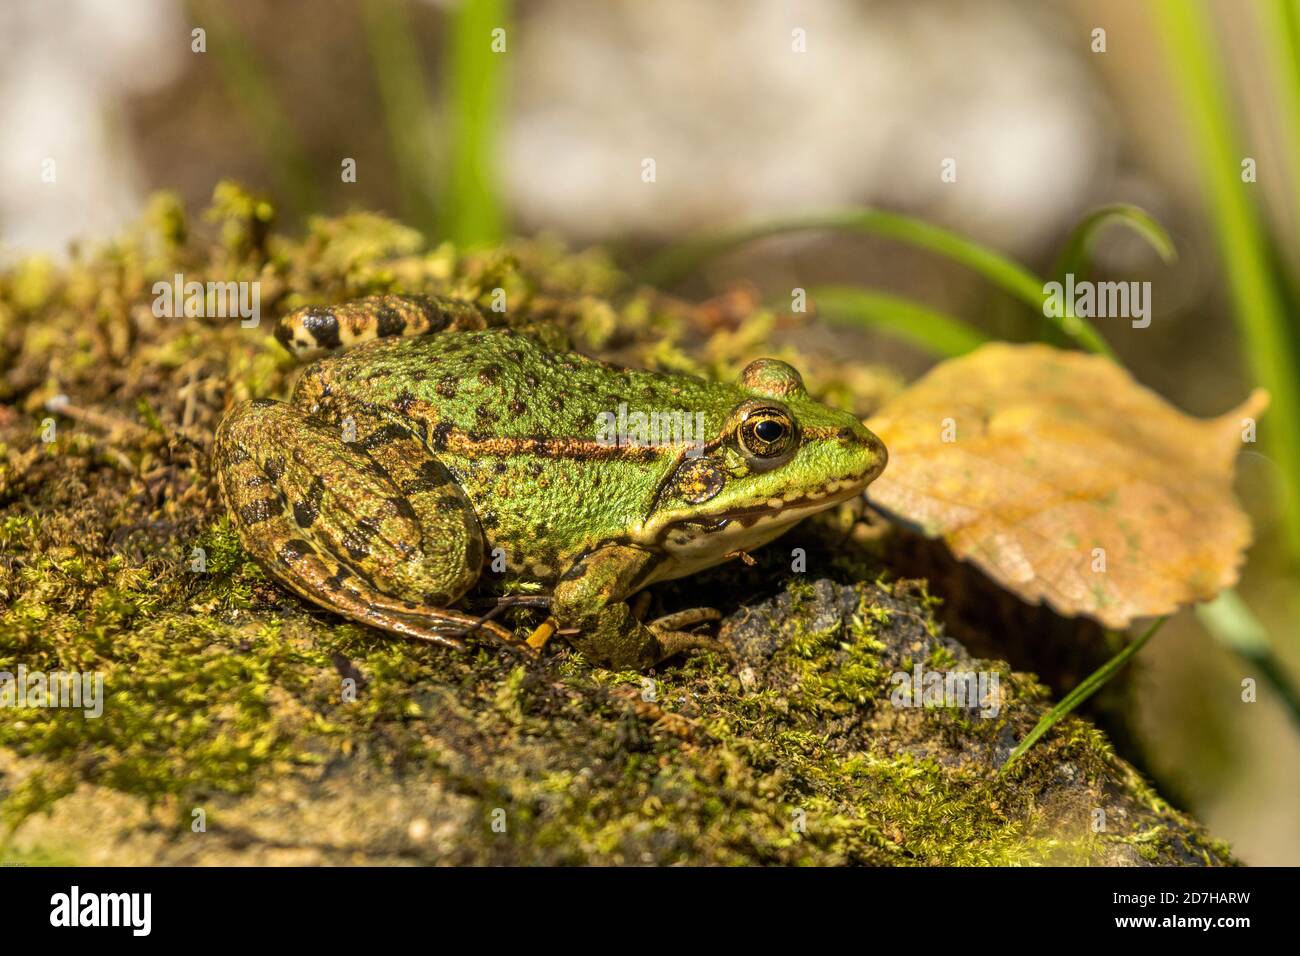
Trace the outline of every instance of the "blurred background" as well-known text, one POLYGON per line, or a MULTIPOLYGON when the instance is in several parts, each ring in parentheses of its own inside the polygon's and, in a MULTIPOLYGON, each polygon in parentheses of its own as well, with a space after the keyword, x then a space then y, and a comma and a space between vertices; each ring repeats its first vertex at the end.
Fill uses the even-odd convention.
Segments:
MULTIPOLYGON (((1151 327, 1104 321, 1100 330, 1132 374, 1188 413, 1223 413, 1259 383, 1274 393, 1257 448, 1240 458, 1238 487, 1258 532, 1235 603, 1178 615, 1137 658, 1127 700, 1145 772, 1251 864, 1300 864, 1300 709, 1283 694, 1300 672, 1300 416, 1295 281, 1300 272, 1300 14, 1293 0, 801 0, 476 0, 228 0, 7 0, 0 12, 0 263, 34 253, 65 257, 74 240, 108 238, 138 216, 150 191, 174 189, 191 209, 203 208, 220 178, 234 178, 272 196, 288 229, 313 214, 372 208, 402 218, 436 240, 489 244, 505 235, 554 233, 576 248, 601 243, 634 268, 674 241, 735 227, 871 207, 917 217, 1047 276, 1078 225, 1097 206, 1136 204, 1170 235, 1178 257, 1169 262, 1139 229, 1113 226, 1092 236, 1091 269, 1100 278, 1152 282, 1151 327), (1258 703, 1241 702, 1242 678, 1260 680, 1258 703), (57 183, 41 183, 42 163, 57 159, 57 183), (940 178, 944 161, 955 160, 956 181, 940 178)), ((990 278, 916 245, 844 229, 784 229, 671 278, 670 291, 699 300, 746 282, 764 299, 788 301, 791 288, 834 284, 881 292, 1010 340, 1035 338, 1043 321, 990 278)), ((835 344, 915 378, 945 350, 865 319, 835 344)))

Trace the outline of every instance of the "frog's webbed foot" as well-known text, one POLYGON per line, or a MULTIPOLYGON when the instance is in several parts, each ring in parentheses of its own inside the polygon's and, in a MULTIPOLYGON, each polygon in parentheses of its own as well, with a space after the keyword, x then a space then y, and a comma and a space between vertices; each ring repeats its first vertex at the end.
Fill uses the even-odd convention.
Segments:
POLYGON ((441 464, 409 432, 383 421, 356 441, 346 441, 338 429, 292 405, 261 400, 233 409, 216 432, 215 460, 222 491, 245 547, 275 579, 307 600, 359 622, 417 640, 460 648, 460 634, 483 634, 514 645, 509 632, 489 620, 445 608, 473 584, 482 566, 483 539, 472 509, 441 464))
POLYGON ((556 629, 589 660, 596 664, 621 669, 644 669, 690 649, 726 650, 717 640, 688 630, 698 624, 719 619, 719 612, 710 608, 699 608, 668 615, 647 624, 642 622, 626 600, 652 572, 660 556, 635 546, 609 545, 587 554, 563 576, 553 592, 552 618, 529 639, 530 646, 537 647, 556 629))
MULTIPOLYGON (((713 637, 685 629, 698 624, 720 619, 720 611, 707 608, 692 609, 665 616, 648 623, 639 622, 626 602, 605 605, 600 611, 584 620, 580 626, 559 631, 588 659, 596 664, 616 669, 646 669, 685 652, 696 649, 727 653, 727 647, 713 637)), ((548 636, 557 626, 555 619, 549 619, 529 640, 530 646, 539 647, 536 638, 548 636)))

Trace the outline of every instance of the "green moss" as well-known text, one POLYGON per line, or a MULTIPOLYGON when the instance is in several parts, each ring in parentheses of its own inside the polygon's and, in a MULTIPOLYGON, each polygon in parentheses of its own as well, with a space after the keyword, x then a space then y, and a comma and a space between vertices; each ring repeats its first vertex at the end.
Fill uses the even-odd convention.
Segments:
POLYGON ((272 583, 241 549, 207 469, 209 437, 230 402, 287 391, 295 368, 267 333, 273 316, 299 305, 384 290, 439 292, 485 301, 495 287, 507 290, 512 322, 546 318, 587 350, 643 365, 728 375, 764 351, 798 363, 811 387, 864 411, 897 382, 893 373, 807 355, 772 339, 779 326, 768 313, 730 330, 693 309, 631 285, 598 249, 575 256, 549 240, 469 252, 426 244, 417 232, 372 213, 314 219, 301 239, 276 233, 270 203, 223 183, 210 210, 193 223, 172 196, 155 198, 141 224, 118 242, 87 250, 65 268, 31 259, 0 275, 0 595, 0 668, 102 674, 106 697, 102 718, 67 710, 0 708, 0 857, 15 861, 239 862, 338 861, 878 864, 1077 862, 1225 862, 1227 851, 1157 797, 1086 722, 1068 719, 1004 777, 995 769, 1048 703, 1042 686, 994 661, 1005 694, 1001 714, 991 721, 955 707, 898 710, 889 705, 890 674, 921 664, 934 670, 977 666, 935 623, 936 600, 920 582, 889 582, 877 548, 848 508, 791 532, 815 573, 790 573, 788 551, 766 548, 753 569, 739 563, 655 590, 666 610, 717 602, 738 660, 703 654, 648 675, 599 671, 560 648, 540 667, 481 646, 458 652, 403 642, 316 611, 272 583), (222 319, 153 320, 150 288, 179 272, 192 281, 259 280, 264 320, 256 330, 222 319), (57 441, 41 442, 47 399, 58 393, 97 418, 56 415, 57 441), (1087 825, 1094 807, 1108 808, 1112 829, 1096 833, 1087 825), (209 832, 196 836, 189 823, 196 806, 210 815, 209 832))

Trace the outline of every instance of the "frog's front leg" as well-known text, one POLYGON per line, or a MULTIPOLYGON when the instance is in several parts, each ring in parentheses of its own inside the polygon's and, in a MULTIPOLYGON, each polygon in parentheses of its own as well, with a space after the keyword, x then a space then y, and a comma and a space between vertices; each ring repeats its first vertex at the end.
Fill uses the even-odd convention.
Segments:
POLYGON ((680 630, 693 624, 721 617, 714 609, 695 609, 668 616, 647 624, 638 621, 625 599, 659 559, 650 552, 626 545, 609 545, 588 554, 571 568, 555 587, 550 614, 562 629, 575 628, 579 631, 568 640, 593 663, 618 669, 644 669, 691 648, 720 649, 714 639, 680 630))
POLYGON ((293 405, 263 399, 234 408, 216 434, 215 461, 221 488, 244 546, 272 576, 303 597, 356 621, 418 639, 459 647, 456 635, 472 628, 509 641, 508 631, 489 623, 476 628, 477 618, 444 608, 472 586, 482 568, 483 536, 471 505, 442 464, 408 430, 381 417, 358 416, 356 441, 346 441, 342 429, 293 405))

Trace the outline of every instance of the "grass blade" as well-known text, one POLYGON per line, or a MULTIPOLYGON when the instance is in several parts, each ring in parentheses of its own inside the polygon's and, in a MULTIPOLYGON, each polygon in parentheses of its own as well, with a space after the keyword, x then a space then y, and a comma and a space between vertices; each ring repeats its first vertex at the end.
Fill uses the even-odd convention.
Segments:
POLYGON ((962 236, 914 217, 872 209, 856 209, 826 213, 813 213, 768 221, 700 237, 673 245, 652 260, 638 276, 651 284, 663 284, 675 281, 697 268, 703 261, 762 238, 805 231, 840 230, 859 232, 899 240, 946 257, 982 274, 1009 293, 1036 308, 1042 307, 1042 282, 1025 267, 962 236))
POLYGON ((1162 617, 1154 622, 1145 633, 1127 645, 1109 660, 1086 678, 1043 716, 1020 744, 1009 755, 999 772, 1005 772, 1039 739, 1057 723, 1090 697, 1114 676, 1123 665, 1155 635, 1168 618, 1162 617))
POLYGON ((1203 4, 1192 0, 1155 0, 1153 7, 1166 45, 1170 66, 1181 92, 1193 142, 1202 161, 1205 187, 1238 323, 1253 379, 1270 391, 1272 400, 1265 440, 1284 477, 1276 486, 1281 505, 1284 540, 1293 559, 1300 558, 1300 372, 1283 296, 1275 279, 1264 229, 1249 191, 1257 187, 1241 180, 1242 160, 1213 40, 1213 29, 1203 4))
POLYGON ((320 197, 310 160, 300 144, 286 113, 248 43, 228 17, 219 3, 195 3, 190 4, 193 19, 204 26, 211 35, 210 49, 222 80, 244 118, 250 134, 268 163, 277 194, 297 218, 301 219, 320 210, 320 197))
POLYGON ((1195 611, 1199 621, 1215 640, 1259 668, 1261 674, 1278 695, 1294 720, 1300 725, 1300 693, 1290 680, 1284 668, 1272 649, 1269 633, 1234 589, 1229 589, 1210 602, 1196 605, 1195 611))
MULTIPOLYGON (((1300 3, 1295 0, 1268 0, 1255 5, 1261 20, 1259 26, 1260 36, 1272 38, 1276 75, 1271 91, 1278 97, 1280 106, 1278 123, 1283 129, 1285 152, 1291 163, 1290 177, 1291 197, 1290 209, 1291 225, 1289 236, 1295 237, 1300 224, 1296 217, 1300 217, 1300 3)), ((1293 273, 1300 265, 1293 240, 1289 256, 1290 268, 1293 273)), ((1277 218, 1286 222, 1286 213, 1280 213, 1277 218)))
MULTIPOLYGON (((638 279, 654 285, 664 285, 686 275, 708 259, 765 237, 815 230, 839 230, 863 233, 896 240, 937 254, 977 272, 1042 316, 1045 297, 1041 280, 1021 264, 958 234, 910 216, 869 209, 864 209, 784 218, 698 238, 672 246, 656 257, 638 273, 638 279)), ((1045 317, 1074 342, 1089 351, 1112 356, 1110 348, 1093 327, 1079 318, 1068 323, 1063 318, 1045 317)))
POLYGON ((495 162, 498 134, 502 124, 505 54, 492 51, 493 30, 504 29, 503 40, 512 43, 508 28, 509 8, 508 0, 469 0, 456 6, 450 17, 449 73, 444 114, 451 152, 444 198, 443 230, 446 237, 459 244, 491 243, 501 239, 503 217, 500 209, 495 162))
POLYGON ((419 53, 404 2, 392 0, 365 0, 360 8, 373 69, 379 90, 385 128, 394 169, 401 212, 406 222, 427 233, 434 229, 438 186, 433 146, 434 116, 427 92, 419 53))
POLYGON ((1091 248, 1098 233, 1111 223, 1126 225, 1148 241, 1165 263, 1175 261, 1177 254, 1173 242, 1164 228, 1144 210, 1132 204, 1112 204, 1096 209, 1079 222, 1073 230, 1052 271, 1054 277, 1061 278, 1070 273, 1081 279, 1089 270, 1091 248))
MULTIPOLYGON (((1049 275, 1063 282, 1068 274, 1083 280, 1089 272, 1092 247, 1099 232, 1109 224, 1116 223, 1127 225, 1150 243, 1166 263, 1176 258, 1176 251, 1172 241, 1162 226, 1141 208, 1130 204, 1112 204, 1100 208, 1090 213, 1074 227, 1049 275)), ((1063 337, 1058 329, 1050 326, 1041 339, 1057 346, 1063 345, 1063 337)), ((1074 313, 1074 302, 1066 300, 1064 304, 1066 312, 1065 322, 1078 323, 1078 318, 1074 313)))
POLYGON ((823 287, 810 290, 809 296, 821 316, 831 321, 866 327, 917 346, 938 357, 947 358, 964 354, 991 340, 988 336, 957 318, 909 299, 874 291, 848 287, 823 287))

